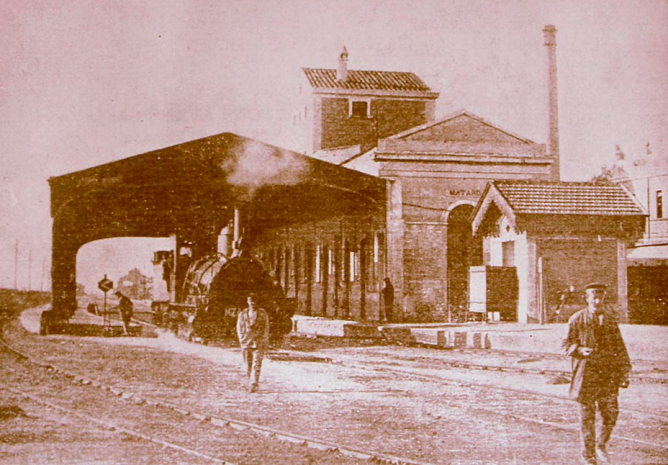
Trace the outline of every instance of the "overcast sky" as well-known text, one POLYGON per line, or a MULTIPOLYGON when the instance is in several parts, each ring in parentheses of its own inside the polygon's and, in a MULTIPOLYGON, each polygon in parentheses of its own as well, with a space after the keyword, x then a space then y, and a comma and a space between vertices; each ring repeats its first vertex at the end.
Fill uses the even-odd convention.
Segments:
MULTIPOLYGON (((459 0, 334 0, 210 0, 110 0, 4 0, 0 5, 0 256, 0 287, 13 287, 15 246, 19 240, 19 287, 28 286, 28 258, 32 258, 32 288, 40 288, 43 268, 50 267, 50 227, 48 178, 197 138, 231 131, 290 148, 291 105, 301 67, 336 67, 338 54, 345 43, 350 53, 349 69, 413 71, 441 95, 437 105, 437 118, 464 108, 514 133, 541 143, 546 141, 546 75, 542 28, 548 23, 557 26, 562 179, 587 180, 604 164, 613 163, 616 143, 631 157, 643 153, 648 140, 654 153, 665 154, 668 145, 668 4, 665 0, 493 1, 459 0)), ((126 240, 122 245, 87 245, 79 258, 90 281, 105 270, 114 275, 127 270, 130 262, 114 256, 129 246, 126 240)), ((146 268, 152 250, 144 244, 133 246, 137 264, 146 268)))

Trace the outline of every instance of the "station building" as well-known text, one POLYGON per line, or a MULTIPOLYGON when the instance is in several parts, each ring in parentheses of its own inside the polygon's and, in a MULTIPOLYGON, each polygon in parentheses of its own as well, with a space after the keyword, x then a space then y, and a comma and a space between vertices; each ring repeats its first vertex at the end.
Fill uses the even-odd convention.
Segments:
POLYGON ((501 320, 544 323, 566 321, 570 314, 583 307, 582 288, 589 282, 605 283, 608 287, 607 302, 612 304, 620 321, 630 321, 628 305, 627 247, 633 244, 642 236, 646 219, 643 208, 627 189, 620 185, 571 182, 505 181, 490 182, 478 203, 472 219, 472 227, 476 235, 484 238, 483 266, 470 268, 470 311, 499 314, 501 320))
POLYGON ((612 181, 624 186, 631 191, 648 214, 644 234, 636 243, 631 245, 628 250, 629 308, 631 322, 650 324, 668 324, 668 259, 668 212, 664 203, 664 197, 668 191, 668 156, 653 153, 648 142, 646 151, 638 156, 628 157, 618 147, 615 163, 611 166, 612 181))
MULTIPOLYGON (((436 94, 413 72, 348 70, 348 51, 343 49, 336 69, 304 68, 293 131, 302 138, 301 154, 228 133, 162 149, 50 180, 54 221, 54 308, 72 308, 76 250, 85 243, 101 238, 131 235, 174 238, 173 268, 179 277, 179 251, 187 245, 190 261, 214 252, 229 253, 244 241, 246 250, 260 261, 297 305, 299 314, 360 320, 384 321, 386 317, 380 297, 384 279, 389 278, 395 289, 394 319, 400 321, 463 321, 469 318, 471 296, 470 269, 495 265, 488 236, 500 235, 503 217, 482 206, 495 182, 546 183, 560 187, 556 80, 555 29, 549 25, 544 30, 548 61, 549 110, 547 144, 539 144, 464 110, 436 119, 435 115, 436 94), (473 214, 480 215, 483 234, 474 235, 473 214)), ((517 270, 513 279, 524 293, 517 301, 512 321, 543 321, 536 307, 536 284, 526 273, 518 281, 517 270)), ((618 253, 607 254, 599 266, 618 270, 618 253)), ((568 278, 582 283, 592 279, 590 271, 568 278)), ((506 207, 506 219, 525 213, 506 207)), ((595 200, 606 193, 595 189, 588 194, 595 200)), ((620 278, 609 284, 616 289, 626 281, 620 278)), ((544 189, 540 195, 555 196, 557 191, 544 189)), ((616 245, 619 234, 606 232, 616 245)), ((505 190, 494 184, 501 198, 505 190)), ((178 289, 172 282, 167 288, 178 289)))
POLYGON ((668 156, 652 153, 648 143, 647 151, 637 157, 629 158, 618 148, 616 160, 611 169, 613 182, 623 185, 633 193, 643 207, 648 213, 647 224, 644 234, 640 240, 629 249, 629 258, 632 265, 657 266, 668 266, 668 208, 664 203, 664 197, 668 191, 668 156))
MULTIPOLYGON (((482 265, 482 239, 472 237, 470 217, 479 198, 488 182, 503 179, 546 181, 558 177, 558 152, 548 153, 546 146, 517 135, 465 110, 435 119, 435 100, 438 96, 415 73, 405 72, 348 70, 348 52, 344 47, 336 69, 304 68, 294 124, 296 133, 302 137, 301 149, 313 157, 386 180, 388 189, 385 216, 379 224, 368 219, 354 223, 370 225, 363 229, 348 227, 346 220, 305 226, 317 257, 317 279, 311 292, 314 297, 304 302, 304 314, 325 316, 345 315, 354 318, 383 320, 379 299, 382 278, 389 278, 395 287, 396 316, 408 321, 465 320, 468 316, 468 274, 470 265, 482 265), (374 263, 370 277, 353 286, 353 305, 341 300, 341 282, 354 281, 357 261, 362 265, 374 263), (359 237, 349 250, 343 237, 359 237), (348 279, 340 273, 340 261, 345 271, 352 262, 348 279), (363 298, 359 284, 369 290, 363 298)), ((270 231, 262 240, 262 254, 274 256, 274 267, 289 262, 305 236, 292 226, 270 231)), ((554 30, 546 29, 546 37, 552 38, 554 30)))

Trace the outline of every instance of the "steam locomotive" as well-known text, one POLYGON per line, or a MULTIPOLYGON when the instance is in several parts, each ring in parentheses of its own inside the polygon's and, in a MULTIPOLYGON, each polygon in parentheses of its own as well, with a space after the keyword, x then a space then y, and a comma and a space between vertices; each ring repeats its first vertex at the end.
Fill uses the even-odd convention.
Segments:
MULTIPOLYGON (((287 299, 283 290, 257 261, 242 255, 229 258, 222 254, 204 256, 190 264, 183 280, 182 292, 175 294, 179 297, 166 302, 154 298, 153 307, 156 324, 172 331, 179 336, 191 341, 207 343, 212 340, 230 338, 235 336, 237 314, 247 306, 247 297, 251 292, 257 295, 259 306, 267 312, 270 324, 270 343, 279 341, 292 330, 292 318, 297 307, 293 299, 287 299)), ((162 263, 164 267, 163 276, 165 282, 169 283, 170 274, 169 267, 171 256, 160 256, 157 251, 153 265, 162 263)), ((172 284, 178 280, 171 279, 172 284)))

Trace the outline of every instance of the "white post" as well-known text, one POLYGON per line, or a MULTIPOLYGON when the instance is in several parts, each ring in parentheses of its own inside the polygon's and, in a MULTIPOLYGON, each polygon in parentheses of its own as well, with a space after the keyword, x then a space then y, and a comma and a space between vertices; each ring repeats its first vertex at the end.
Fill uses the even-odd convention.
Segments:
POLYGON ((619 239, 617 241, 617 269, 618 283, 617 296, 618 306, 621 314, 619 316, 621 321, 627 323, 629 322, 628 293, 627 261, 627 245, 623 240, 619 239))

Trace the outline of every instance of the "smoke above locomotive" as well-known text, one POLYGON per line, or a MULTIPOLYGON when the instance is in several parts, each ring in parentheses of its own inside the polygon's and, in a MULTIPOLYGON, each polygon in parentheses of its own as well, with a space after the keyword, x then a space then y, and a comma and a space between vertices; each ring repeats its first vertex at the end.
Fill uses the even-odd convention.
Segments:
POLYGON ((290 185, 296 185, 308 177, 308 167, 302 156, 280 148, 249 139, 236 138, 228 141, 225 152, 225 157, 221 162, 222 171, 226 174, 226 183, 243 189, 246 201, 251 200, 257 190, 265 186, 290 185))

